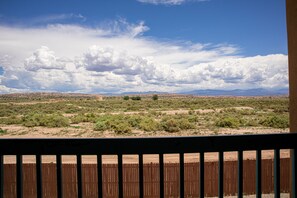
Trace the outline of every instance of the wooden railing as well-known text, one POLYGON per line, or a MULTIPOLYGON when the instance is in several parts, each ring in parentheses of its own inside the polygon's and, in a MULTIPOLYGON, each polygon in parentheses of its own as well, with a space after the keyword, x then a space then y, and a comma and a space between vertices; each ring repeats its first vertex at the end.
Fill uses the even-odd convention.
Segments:
MULTIPOLYGON (((189 153, 199 153, 200 158, 199 169, 200 173, 199 180, 204 181, 204 157, 206 152, 219 152, 218 169, 218 197, 224 197, 224 152, 235 151, 238 153, 238 162, 237 166, 238 174, 237 183, 238 197, 243 197, 243 152, 252 150, 256 151, 256 193, 257 197, 261 197, 262 192, 261 185, 261 150, 274 150, 274 191, 275 197, 280 197, 280 149, 292 149, 291 162, 292 160, 292 195, 296 197, 296 175, 295 150, 297 146, 297 134, 291 133, 285 133, 281 134, 245 135, 223 136, 183 137, 145 138, 131 138, 69 139, 0 139, 0 197, 4 197, 4 156, 9 155, 16 155, 16 176, 17 180, 16 189, 18 198, 23 197, 23 155, 36 155, 36 183, 37 197, 43 197, 42 184, 42 155, 56 155, 56 163, 57 195, 59 198, 63 196, 62 155, 76 155, 77 163, 76 167, 77 181, 77 197, 83 197, 82 184, 82 155, 96 155, 97 159, 98 197, 103 197, 102 182, 102 155, 117 155, 118 159, 118 197, 123 197, 123 155, 133 154, 138 155, 139 179, 139 183, 137 187, 139 190, 139 197, 144 197, 143 158, 144 154, 159 154, 159 187, 160 197, 164 197, 164 154, 179 154, 179 197, 184 197, 184 154, 189 153)), ((204 197, 204 182, 199 183, 200 197, 204 197)))

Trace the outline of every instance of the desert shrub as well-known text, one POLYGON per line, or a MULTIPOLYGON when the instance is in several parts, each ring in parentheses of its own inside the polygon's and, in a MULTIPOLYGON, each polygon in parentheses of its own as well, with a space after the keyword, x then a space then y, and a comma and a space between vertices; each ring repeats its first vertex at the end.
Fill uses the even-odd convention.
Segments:
POLYGON ((0 123, 3 124, 10 125, 17 124, 21 124, 22 122, 22 121, 21 117, 15 116, 8 116, 10 117, 0 118, 0 123))
POLYGON ((72 124, 77 124, 82 122, 86 122, 86 119, 84 115, 82 114, 77 114, 79 115, 75 115, 70 118, 72 124))
POLYGON ((109 127, 107 121, 97 121, 94 128, 95 131, 104 131, 109 129, 109 127))
POLYGON ((188 114, 191 115, 195 114, 195 111, 194 110, 190 110, 189 109, 188 114))
POLYGON ((0 128, 0 134, 4 134, 7 133, 7 130, 0 128))
POLYGON ((124 96, 123 99, 125 100, 129 100, 129 96, 124 96))
POLYGON ((95 122, 96 118, 96 116, 92 113, 88 114, 84 114, 80 113, 81 114, 78 114, 74 116, 71 117, 71 122, 72 124, 76 124, 84 122, 95 122))
POLYGON ((59 114, 49 114, 51 115, 46 115, 44 118, 44 123, 43 123, 45 127, 51 127, 49 128, 60 127, 65 127, 69 126, 69 119, 59 114))
POLYGON ((141 116, 137 115, 132 115, 128 117, 127 120, 130 126, 133 127, 138 128, 141 126, 139 126, 141 121, 143 118, 141 116))
POLYGON ((133 100, 141 100, 141 97, 139 96, 134 96, 130 98, 133 100))
POLYGON ((240 120, 236 118, 232 117, 226 117, 221 119, 220 119, 215 122, 215 125, 218 127, 233 128, 238 128, 240 125, 240 120))
POLYGON ((240 122, 242 126, 250 127, 254 127, 259 126, 259 119, 255 118, 248 118, 246 119, 241 119, 240 122))
POLYGON ((275 107, 273 110, 274 113, 284 113, 289 112, 289 108, 286 106, 283 106, 279 107, 275 107))
POLYGON ((152 97, 153 100, 158 100, 158 95, 154 94, 152 97))
POLYGON ((102 115, 98 117, 97 116, 97 120, 94 130, 103 131, 107 130, 111 130, 118 134, 122 134, 129 133, 132 131, 132 128, 130 124, 129 125, 129 121, 128 117, 122 114, 116 115, 106 114, 108 115, 102 115))
POLYGON ((41 126, 44 115, 42 114, 37 114, 31 113, 33 114, 30 114, 23 116, 22 121, 23 125, 27 127, 30 127, 41 126))
POLYGON ((270 116, 265 118, 260 121, 260 125, 261 124, 264 126, 276 128, 288 128, 289 126, 289 120, 288 116, 284 116, 282 115, 278 116, 274 115, 275 116, 270 116))
POLYGON ((114 125, 113 124, 113 128, 112 126, 114 132, 117 134, 126 134, 131 132, 132 130, 131 126, 126 122, 119 122, 118 124, 114 125))
POLYGON ((149 117, 146 117, 142 119, 139 125, 139 127, 141 130, 148 131, 156 131, 160 129, 160 126, 158 122, 154 119, 149 117))
POLYGON ((164 119, 161 121, 161 125, 165 131, 170 132, 179 132, 180 130, 178 121, 175 119, 164 119))
POLYGON ((194 129, 196 128, 195 124, 188 121, 190 120, 183 118, 179 120, 178 121, 178 126, 181 130, 194 129))
POLYGON ((69 126, 69 122, 68 118, 64 117, 63 115, 57 114, 39 114, 35 113, 33 114, 25 115, 22 120, 23 125, 27 127, 42 126, 54 128, 52 127, 64 127, 69 126))
POLYGON ((199 117, 196 115, 189 115, 188 117, 187 115, 187 120, 192 123, 198 122, 199 121, 199 117))

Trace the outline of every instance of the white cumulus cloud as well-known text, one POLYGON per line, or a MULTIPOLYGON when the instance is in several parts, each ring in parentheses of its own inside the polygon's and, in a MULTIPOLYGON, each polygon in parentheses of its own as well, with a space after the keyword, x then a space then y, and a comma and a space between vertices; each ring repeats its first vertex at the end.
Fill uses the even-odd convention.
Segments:
POLYGON ((42 46, 42 47, 36 50, 33 54, 33 55, 26 59, 24 64, 25 68, 26 69, 30 71, 35 71, 41 69, 63 69, 65 66, 66 60, 64 60, 55 56, 55 53, 45 46, 42 46))
POLYGON ((235 45, 223 44, 193 43, 189 41, 160 40, 156 38, 148 38, 142 34, 149 29, 144 22, 130 23, 123 19, 109 23, 105 26, 100 26, 93 28, 76 25, 67 25, 55 24, 44 27, 32 28, 0 26, 0 65, 4 71, 0 78, 0 92, 47 91, 82 92, 87 93, 102 92, 147 91, 175 91, 212 88, 228 89, 239 88, 276 88, 288 86, 287 55, 280 54, 246 57, 238 55, 240 48, 235 45))

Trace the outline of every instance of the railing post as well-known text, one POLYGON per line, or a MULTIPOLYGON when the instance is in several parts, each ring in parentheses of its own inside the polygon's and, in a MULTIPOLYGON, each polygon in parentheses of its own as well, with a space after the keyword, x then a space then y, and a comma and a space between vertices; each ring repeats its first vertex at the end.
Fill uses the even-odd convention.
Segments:
POLYGON ((56 166, 57 182, 57 196, 58 198, 62 198, 63 196, 63 192, 62 188, 63 190, 62 174, 62 158, 60 154, 56 155, 56 166))
POLYGON ((123 198, 123 163, 122 158, 123 158, 122 154, 118 154, 118 182, 119 198, 123 198))
POLYGON ((83 197, 82 186, 82 156, 80 155, 78 155, 76 156, 77 160, 77 190, 78 198, 82 198, 83 197))
POLYGON ((219 154, 219 168, 218 183, 218 196, 219 198, 223 198, 224 196, 224 155, 223 151, 220 151, 219 154))
POLYGON ((98 190, 98 198, 103 198, 103 188, 102 184, 103 186, 102 175, 102 156, 101 154, 97 154, 97 172, 98 188, 97 186, 98 190))
POLYGON ((297 187, 296 178, 297 174, 296 173, 296 165, 297 167, 296 160, 296 149, 292 149, 291 152, 291 170, 292 174, 291 175, 292 179, 291 188, 292 192, 291 190, 291 196, 292 198, 296 198, 296 191, 297 187))
POLYGON ((256 153, 256 196, 257 198, 261 198, 262 196, 262 178, 261 173, 262 175, 261 166, 261 162, 262 158, 261 153, 262 155, 261 151, 262 152, 261 150, 257 150, 256 153))
POLYGON ((43 194, 42 187, 42 164, 41 155, 36 155, 36 180, 37 196, 38 198, 42 198, 43 194))
POLYGON ((243 151, 238 151, 238 198, 242 198, 243 196, 243 151))
POLYGON ((0 155, 0 197, 4 197, 4 160, 3 155, 0 155))
POLYGON ((144 180, 143 175, 143 154, 140 154, 138 155, 139 159, 139 197, 142 198, 144 195, 143 178, 144 180))
POLYGON ((179 155, 180 161, 179 159, 180 167, 180 194, 179 192, 180 196, 180 197, 184 197, 184 153, 180 153, 179 155))
POLYGON ((159 154, 159 169, 160 185, 160 198, 163 198, 164 196, 164 158, 163 154, 159 154))
POLYGON ((22 155, 18 155, 16 156, 17 160, 17 186, 16 184, 17 190, 17 198, 22 198, 23 196, 23 177, 22 162, 22 155))
POLYGON ((274 152, 274 192, 275 196, 273 197, 277 198, 280 198, 280 151, 279 149, 275 149, 274 152))
POLYGON ((204 198, 204 152, 200 152, 200 198, 204 198))

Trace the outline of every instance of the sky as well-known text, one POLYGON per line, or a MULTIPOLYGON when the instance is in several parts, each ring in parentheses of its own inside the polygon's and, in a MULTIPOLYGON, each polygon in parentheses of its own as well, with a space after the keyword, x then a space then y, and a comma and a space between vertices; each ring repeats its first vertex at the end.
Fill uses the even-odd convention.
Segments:
POLYGON ((0 0, 0 93, 29 92, 57 92, 102 93, 143 92, 149 91, 166 92, 180 92, 203 89, 242 89, 263 88, 276 89, 288 87, 288 68, 287 43, 285 9, 285 0, 140 0, 41 0, 0 0))

